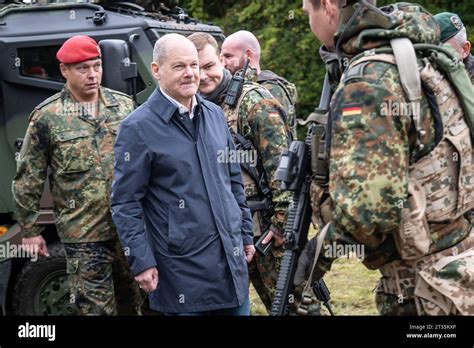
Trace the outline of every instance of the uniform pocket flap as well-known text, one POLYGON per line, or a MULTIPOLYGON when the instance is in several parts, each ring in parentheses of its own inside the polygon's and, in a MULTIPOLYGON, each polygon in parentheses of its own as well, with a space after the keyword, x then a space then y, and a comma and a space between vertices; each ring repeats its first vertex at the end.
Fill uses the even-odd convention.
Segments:
POLYGON ((69 131, 64 131, 56 133, 55 135, 57 140, 61 142, 64 142, 79 138, 81 138, 89 136, 89 132, 86 130, 67 130, 69 131))

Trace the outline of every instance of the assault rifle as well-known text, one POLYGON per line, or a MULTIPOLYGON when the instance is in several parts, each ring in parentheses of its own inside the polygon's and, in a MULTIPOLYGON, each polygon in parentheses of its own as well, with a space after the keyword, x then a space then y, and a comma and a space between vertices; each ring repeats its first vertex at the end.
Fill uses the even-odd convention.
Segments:
MULTIPOLYGON (((309 193, 311 181, 313 180, 323 187, 327 187, 329 179, 327 162, 328 158, 326 147, 327 122, 317 122, 317 118, 327 118, 327 113, 331 97, 331 91, 328 74, 326 74, 320 105, 310 117, 314 117, 314 121, 309 120, 309 127, 305 142, 297 141, 292 142, 289 149, 283 153, 276 174, 276 179, 282 181, 282 189, 294 192, 293 200, 290 209, 284 235, 285 239, 284 252, 271 311, 271 316, 280 316, 287 315, 294 289, 294 279, 298 263, 298 259, 308 240, 308 232, 310 227, 312 212, 309 193)), ((318 299, 326 305, 332 315, 329 303, 329 290, 322 279, 312 283, 313 290, 318 299)))

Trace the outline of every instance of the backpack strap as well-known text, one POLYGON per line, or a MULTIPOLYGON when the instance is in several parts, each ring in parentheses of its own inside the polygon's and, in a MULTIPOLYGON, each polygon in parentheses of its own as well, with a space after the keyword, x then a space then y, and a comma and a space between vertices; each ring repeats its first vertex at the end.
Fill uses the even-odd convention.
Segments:
POLYGON ((412 42, 407 38, 398 38, 390 40, 390 43, 393 50, 399 73, 402 86, 410 102, 413 115, 413 119, 417 132, 417 146, 419 150, 422 150, 424 146, 421 142, 421 138, 426 134, 422 127, 421 110, 420 105, 422 96, 421 79, 415 49, 412 42))

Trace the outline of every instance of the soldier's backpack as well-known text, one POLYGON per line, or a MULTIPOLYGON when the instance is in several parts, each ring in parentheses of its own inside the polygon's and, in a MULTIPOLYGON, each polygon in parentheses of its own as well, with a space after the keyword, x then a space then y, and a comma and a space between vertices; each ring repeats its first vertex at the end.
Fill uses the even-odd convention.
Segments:
MULTIPOLYGON (((362 63, 372 61, 380 61, 396 65, 399 71, 402 86, 410 102, 413 122, 419 139, 424 133, 419 106, 422 96, 422 85, 432 93, 430 108, 436 120, 438 118, 436 146, 429 154, 411 164, 409 177, 422 186, 427 199, 425 213, 426 218, 431 222, 453 221, 474 207, 474 165, 473 161, 474 125, 474 89, 464 65, 455 52, 444 46, 443 47, 425 44, 412 44, 410 40, 403 38, 391 40, 392 49, 382 49, 367 51, 350 61, 348 71, 362 63)), ((411 159, 416 157, 416 149, 411 159)), ((420 251, 419 256, 425 253, 420 251)), ((417 258, 413 254, 411 258, 417 258)))
MULTIPOLYGON (((473 239, 472 237, 473 227, 467 224, 464 234, 468 236, 462 243, 470 243, 464 252, 448 257, 434 247, 433 241, 454 232, 449 223, 458 221, 464 215, 474 208, 474 88, 462 61, 449 46, 439 46, 424 44, 414 44, 406 38, 391 39, 391 48, 384 48, 367 51, 351 60, 345 74, 364 62, 379 61, 397 66, 402 86, 411 106, 411 115, 417 136, 417 146, 409 168, 408 207, 403 209, 403 220, 400 228, 394 235, 397 248, 408 269, 417 269, 417 274, 414 292, 418 313, 441 315, 457 314, 470 315, 474 314, 474 284, 472 280, 472 271, 468 270, 474 263, 473 239), (416 157, 416 152, 422 150, 421 138, 424 134, 419 103, 422 98, 422 86, 429 100, 430 108, 436 123, 436 146, 430 153, 420 158, 416 157), (441 228, 435 232, 430 230, 428 223, 448 223, 446 228, 441 228)), ((387 277, 397 279, 397 272, 387 277)), ((386 269, 384 275, 390 275, 391 270, 386 269)))
POLYGON ((278 75, 271 71, 267 70, 263 70, 258 76, 257 83, 261 84, 265 83, 276 84, 283 88, 288 98, 294 106, 298 100, 297 90, 295 85, 284 78, 278 75))

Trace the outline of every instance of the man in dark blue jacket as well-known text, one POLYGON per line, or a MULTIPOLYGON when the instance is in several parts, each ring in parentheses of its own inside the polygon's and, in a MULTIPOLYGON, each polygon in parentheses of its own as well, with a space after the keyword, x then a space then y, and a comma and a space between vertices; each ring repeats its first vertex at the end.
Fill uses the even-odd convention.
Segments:
POLYGON ((160 85, 147 102, 130 114, 122 124, 115 145, 116 160, 112 199, 113 218, 129 259, 131 269, 141 288, 150 294, 150 309, 170 314, 201 315, 212 314, 235 315, 249 315, 247 263, 251 261, 254 253, 251 215, 246 203, 237 155, 231 156, 236 151, 221 109, 196 95, 199 83, 199 68, 197 51, 189 40, 179 34, 170 34, 158 39, 153 54, 152 72, 160 85))

